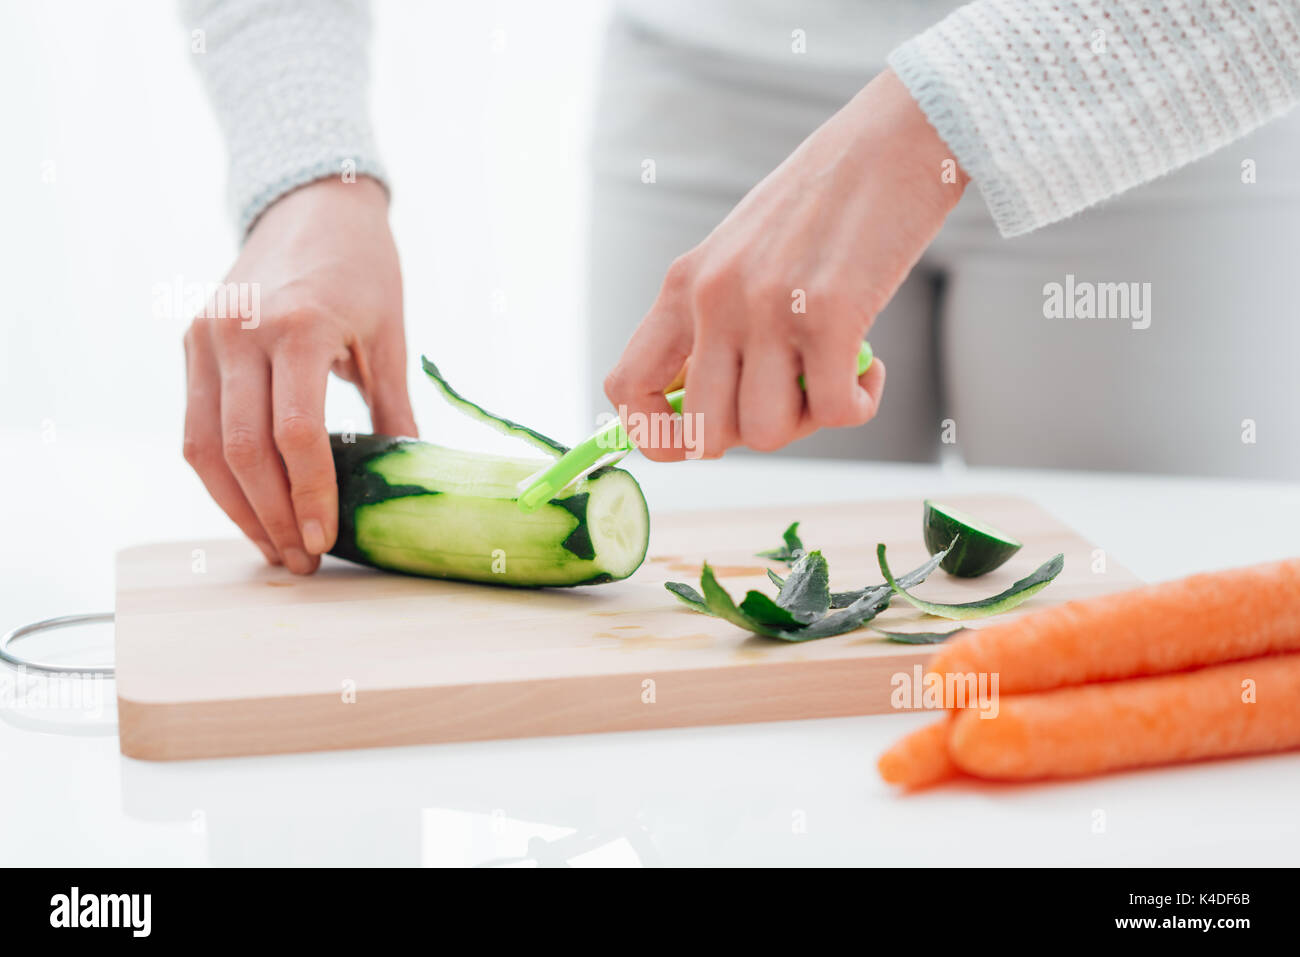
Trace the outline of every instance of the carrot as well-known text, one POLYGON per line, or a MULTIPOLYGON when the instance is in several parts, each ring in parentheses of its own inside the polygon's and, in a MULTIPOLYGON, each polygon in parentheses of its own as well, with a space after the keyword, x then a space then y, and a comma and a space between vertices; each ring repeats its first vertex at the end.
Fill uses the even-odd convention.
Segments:
POLYGON ((970 631, 939 652, 928 669, 943 674, 998 673, 1001 694, 1017 694, 1110 680, 1165 673, 1271 653, 1300 650, 1300 558, 1195 576, 1050 608, 1001 625, 970 631))
POLYGON ((1194 671, 1001 698, 996 718, 983 718, 973 710, 954 711, 947 749, 955 766, 970 774, 1001 781, 1073 777, 1142 766, 1300 748, 1300 654, 1287 654, 1217 665, 1194 671), (1247 702, 1247 681, 1253 682, 1255 702, 1247 702))
POLYGON ((959 772, 949 757, 947 748, 949 720, 946 714, 943 719, 906 736, 896 743, 879 758, 877 765, 880 775, 886 782, 912 789, 927 787, 954 776, 959 772))

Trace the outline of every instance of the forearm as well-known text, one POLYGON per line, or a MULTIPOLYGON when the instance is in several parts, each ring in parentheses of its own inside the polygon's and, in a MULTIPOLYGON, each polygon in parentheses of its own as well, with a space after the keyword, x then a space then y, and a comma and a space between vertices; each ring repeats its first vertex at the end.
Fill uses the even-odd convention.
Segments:
POLYGON ((201 30, 201 51, 195 50, 194 57, 230 149, 229 204, 241 238, 269 204, 294 188, 319 179, 368 175, 386 183, 372 134, 367 103, 369 12, 364 0, 181 0, 181 16, 188 31, 201 30))
POLYGON ((1200 158, 1288 111, 1300 98, 1300 0, 980 0, 976 0, 896 49, 889 62, 983 195, 1003 236, 1020 235, 1074 214, 1087 207, 1200 158))

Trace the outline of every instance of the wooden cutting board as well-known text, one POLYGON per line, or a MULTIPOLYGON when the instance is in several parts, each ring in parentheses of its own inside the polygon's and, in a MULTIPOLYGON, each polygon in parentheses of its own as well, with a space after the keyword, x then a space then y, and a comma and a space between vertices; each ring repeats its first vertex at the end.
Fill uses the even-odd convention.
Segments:
MULTIPOLYGON (((648 560, 629 581, 593 587, 531 591, 386 574, 330 558, 308 579, 266 566, 251 544, 234 540, 146 545, 123 550, 117 561, 116 658, 121 752, 147 759, 195 758, 870 714, 890 711, 890 676, 924 661, 934 648, 887 643, 869 630, 796 645, 760 638, 680 605, 662 586, 669 579, 696 584, 705 558, 737 601, 749 587, 775 592, 755 551, 777 545, 785 525, 798 518, 803 541, 826 554, 836 590, 880 582, 874 545, 885 541, 895 571, 916 567, 928 557, 921 538, 921 500, 679 513, 655 517, 648 560)), ((937 573, 917 591, 938 601, 966 601, 995 594, 1059 551, 1067 558, 1061 577, 1012 614, 1132 586, 1135 577, 1059 521, 1023 498, 980 496, 945 500, 1021 538, 1025 547, 1001 569, 974 581, 937 573)), ((897 601, 876 623, 922 630, 952 628, 897 601)))

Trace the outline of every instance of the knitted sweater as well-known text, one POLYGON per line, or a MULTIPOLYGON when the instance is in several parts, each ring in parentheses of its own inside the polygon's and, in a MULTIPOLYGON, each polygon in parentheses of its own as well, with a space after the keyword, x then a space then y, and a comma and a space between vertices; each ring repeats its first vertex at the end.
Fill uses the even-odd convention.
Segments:
POLYGON ((331 176, 368 175, 387 183, 373 138, 368 109, 369 64, 368 60, 369 8, 366 0, 181 0, 181 16, 191 35, 191 50, 229 147, 228 195, 231 212, 242 237, 265 208, 293 188, 331 176))
POLYGON ((1300 99, 1300 0, 976 0, 894 50, 888 61, 981 192, 1003 236, 1027 233, 1196 160, 1284 113, 1300 99))
MULTIPOLYGON (((1282 114, 1300 99, 1300 0, 975 0, 903 43, 889 55, 888 61, 984 197, 1000 231, 1009 237, 1032 231, 1202 157, 1282 114)), ((230 203, 242 234, 274 199, 298 185, 349 170, 384 179, 369 124, 366 102, 368 15, 364 0, 181 0, 186 27, 203 31, 205 51, 195 57, 230 146, 230 203)), ((856 0, 862 10, 890 11, 887 0, 856 0)), ((844 0, 822 9, 851 9, 844 0)), ((677 4, 685 19, 693 6, 677 4)), ((808 6, 795 19, 808 20, 808 6)))

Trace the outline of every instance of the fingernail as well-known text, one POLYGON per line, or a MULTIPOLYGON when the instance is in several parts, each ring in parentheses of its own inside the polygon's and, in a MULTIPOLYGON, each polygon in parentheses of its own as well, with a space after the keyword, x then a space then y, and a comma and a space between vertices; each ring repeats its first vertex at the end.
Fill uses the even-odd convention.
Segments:
POLYGON ((304 543, 311 554, 322 554, 326 549, 326 538, 320 522, 314 519, 308 519, 302 526, 302 534, 304 543))
POLYGON ((269 544, 261 542, 255 542, 257 546, 261 551, 269 565, 277 565, 281 564, 280 558, 273 548, 269 544))
POLYGON ((306 553, 296 548, 289 548, 284 551, 284 560, 286 565, 292 573, 302 575, 310 573, 312 569, 312 561, 306 553))

